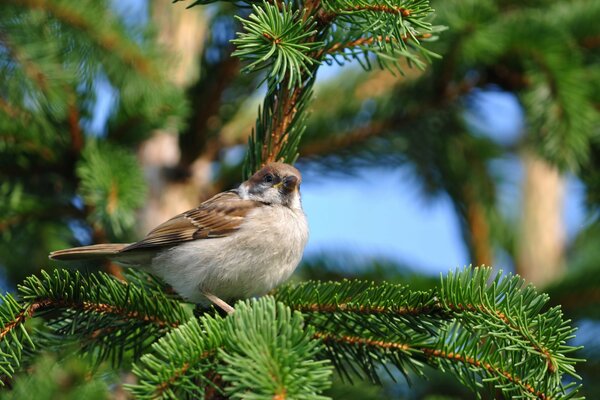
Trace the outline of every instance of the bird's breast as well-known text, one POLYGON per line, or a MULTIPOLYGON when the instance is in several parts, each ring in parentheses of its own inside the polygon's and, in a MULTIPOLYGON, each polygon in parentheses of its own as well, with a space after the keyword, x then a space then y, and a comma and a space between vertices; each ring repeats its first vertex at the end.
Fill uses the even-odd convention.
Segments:
POLYGON ((304 214, 301 209, 292 209, 282 206, 263 206, 251 212, 237 231, 227 237, 196 240, 182 244, 161 254, 153 263, 154 271, 174 287, 177 292, 194 301, 201 301, 200 290, 206 290, 223 299, 245 298, 266 293, 286 280, 293 272, 301 260, 304 249, 308 239, 308 225, 304 214))
POLYGON ((252 251, 252 255, 274 268, 280 267, 287 267, 287 264, 294 263, 294 269, 300 260, 308 239, 308 225, 304 214, 301 209, 297 210, 282 206, 265 206, 254 211, 253 215, 249 215, 246 222, 242 225, 239 231, 240 246, 246 246, 252 251))

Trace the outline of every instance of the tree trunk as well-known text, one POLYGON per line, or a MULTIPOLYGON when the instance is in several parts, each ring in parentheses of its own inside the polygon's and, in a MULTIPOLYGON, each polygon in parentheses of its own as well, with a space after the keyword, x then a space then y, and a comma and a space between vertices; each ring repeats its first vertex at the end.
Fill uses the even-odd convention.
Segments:
POLYGON ((556 168, 532 153, 528 152, 523 156, 525 172, 523 187, 523 198, 520 236, 517 245, 517 272, 528 281, 541 288, 562 275, 564 271, 565 234, 563 220, 564 178, 556 168))
MULTIPOLYGON (((139 156, 149 188, 149 196, 148 201, 140 216, 140 233, 146 233, 152 228, 177 214, 197 206, 205 189, 210 183, 210 160, 206 160, 201 157, 194 162, 184 178, 173 177, 172 171, 179 163, 181 153, 176 130, 165 129, 158 131, 140 147, 139 156)), ((187 10, 184 4, 174 4, 169 0, 153 0, 151 4, 151 17, 158 30, 158 38, 161 45, 172 54, 173 62, 168 72, 174 84, 186 89, 198 79, 200 68, 199 63, 207 27, 204 15, 200 9, 187 10)))
POLYGON ((493 253, 491 245, 489 222, 483 204, 470 196, 466 196, 471 199, 467 203, 466 218, 469 235, 471 256, 475 266, 491 266, 493 263, 493 253))

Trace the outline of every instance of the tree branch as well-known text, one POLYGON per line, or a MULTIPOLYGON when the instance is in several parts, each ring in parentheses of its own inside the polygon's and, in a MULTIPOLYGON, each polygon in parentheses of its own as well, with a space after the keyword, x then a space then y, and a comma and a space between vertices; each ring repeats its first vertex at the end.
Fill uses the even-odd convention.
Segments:
POLYGON ((69 129, 71 141, 71 149, 74 154, 79 154, 83 148, 84 142, 83 134, 81 128, 79 121, 80 117, 80 113, 75 100, 75 96, 72 92, 69 97, 71 98, 68 110, 68 119, 69 129))
POLYGON ((377 137, 388 133, 390 124, 386 122, 380 122, 378 121, 362 127, 360 127, 346 133, 333 135, 329 138, 314 141, 301 146, 301 151, 302 157, 307 157, 331 154, 333 152, 343 150, 362 143, 374 137, 377 137))
POLYGON ((124 320, 133 319, 143 322, 154 324, 162 328, 177 328, 181 323, 180 321, 172 322, 164 321, 152 315, 143 315, 136 311, 129 311, 123 308, 109 304, 88 302, 84 301, 80 303, 72 301, 58 301, 50 299, 45 299, 39 301, 33 302, 25 306, 19 314, 11 321, 4 326, 0 332, 0 341, 10 332, 26 321, 28 319, 33 317, 36 312, 44 311, 53 308, 67 308, 74 309, 85 312, 95 312, 99 314, 110 314, 122 317, 124 320))
POLYGON ((36 302, 22 309, 22 311, 11 321, 4 326, 0 332, 0 341, 4 339, 5 336, 17 327, 25 322, 27 319, 32 317, 37 310, 46 306, 46 302, 36 302))
MULTIPOLYGON (((276 159, 279 152, 288 140, 288 131, 297 111, 297 101, 306 89, 305 85, 295 87, 291 89, 291 94, 287 82, 287 78, 280 83, 280 91, 274 100, 273 111, 273 128, 270 134, 269 141, 264 141, 262 149, 262 163, 263 167, 267 163, 275 161, 282 161, 276 159)), ((302 81, 306 83, 306 75, 304 75, 302 81)))
POLYGON ((478 312, 483 314, 488 317, 494 318, 500 321, 511 330, 519 335, 521 339, 526 342, 546 358, 548 371, 552 374, 556 372, 555 362, 553 356, 547 348, 535 341, 534 333, 524 328, 520 325, 515 324, 502 312, 498 310, 491 310, 480 303, 478 306, 471 304, 457 304, 447 303, 446 306, 455 312, 460 313, 467 311, 470 312, 478 312))
MULTIPOLYGON (((189 92, 192 102, 192 107, 195 111, 192 115, 189 121, 188 128, 179 136, 179 142, 181 151, 180 168, 186 171, 206 148, 209 136, 208 121, 218 115, 218 111, 221 104, 221 100, 223 93, 228 87, 235 76, 239 73, 240 65, 239 59, 234 57, 224 57, 222 62, 210 67, 207 72, 209 77, 200 80, 189 92)), ((217 142, 212 143, 217 144, 216 149, 209 149, 216 155, 223 146, 217 142)))
POLYGON ((159 71, 155 68, 150 59, 145 57, 135 45, 123 47, 124 39, 111 31, 101 32, 94 28, 92 22, 76 12, 72 9, 56 2, 41 0, 8 0, 18 5, 33 9, 38 9, 46 11, 69 26, 88 32, 104 50, 110 53, 115 53, 123 60, 137 70, 138 73, 150 79, 157 79, 159 76, 159 71))
POLYGON ((356 336, 336 336, 331 334, 320 332, 315 332, 314 337, 326 343, 335 343, 363 347, 368 347, 389 350, 395 350, 407 353, 415 352, 420 353, 431 359, 443 359, 473 366, 486 371, 491 375, 499 376, 520 387, 527 392, 535 395, 538 399, 545 400, 551 400, 550 396, 527 383, 521 378, 501 368, 486 362, 478 360, 476 358, 456 352, 446 352, 442 350, 425 347, 414 347, 408 344, 395 342, 369 339, 356 336))
MULTIPOLYGON (((324 52, 327 54, 331 54, 336 53, 342 51, 347 48, 351 48, 356 47, 373 45, 375 43, 379 42, 392 43, 396 41, 396 38, 392 37, 386 37, 378 36, 376 37, 366 37, 357 39, 353 41, 341 43, 343 42, 336 43, 324 52)), ((430 33, 425 33, 416 37, 418 39, 426 39, 432 36, 430 33)), ((405 35, 401 39, 405 42, 413 38, 405 35)))
POLYGON ((0 32, 0 43, 6 48, 8 55, 21 65, 26 76, 31 80, 36 83, 42 92, 46 92, 48 89, 48 79, 45 73, 33 62, 22 55, 17 48, 4 33, 0 32))
POLYGON ((399 15, 403 17, 407 17, 412 14, 411 10, 401 7, 396 7, 384 5, 380 5, 374 4, 370 5, 364 4, 366 5, 357 5, 352 7, 326 12, 328 11, 324 11, 316 16, 326 23, 329 23, 341 15, 346 14, 360 12, 378 12, 390 14, 395 15, 399 15))
MULTIPOLYGON (((178 368, 174 370, 167 381, 164 381, 157 385, 154 393, 156 394, 155 398, 161 398, 162 394, 169 390, 170 388, 179 378, 187 373, 191 365, 195 365, 202 359, 216 355, 218 349, 216 348, 204 352, 194 359, 185 362, 178 368)), ((210 386, 206 386, 206 391, 209 392, 210 386)), ((214 397, 215 393, 212 394, 214 397)))
POLYGON ((500 376, 524 389, 525 391, 534 395, 539 399, 544 400, 549 400, 552 398, 549 395, 535 388, 531 385, 523 381, 523 379, 489 363, 480 361, 470 356, 464 355, 458 352, 446 352, 441 350, 426 348, 421 348, 421 351, 427 356, 431 358, 439 358, 462 363, 485 369, 490 374, 500 376))
POLYGON ((335 304, 324 304, 312 303, 314 304, 291 305, 290 308, 305 313, 311 312, 318 313, 329 313, 344 312, 362 314, 378 314, 401 315, 419 315, 437 313, 443 312, 443 309, 437 304, 429 306, 413 307, 408 306, 394 307, 375 306, 351 305, 345 303, 335 304))

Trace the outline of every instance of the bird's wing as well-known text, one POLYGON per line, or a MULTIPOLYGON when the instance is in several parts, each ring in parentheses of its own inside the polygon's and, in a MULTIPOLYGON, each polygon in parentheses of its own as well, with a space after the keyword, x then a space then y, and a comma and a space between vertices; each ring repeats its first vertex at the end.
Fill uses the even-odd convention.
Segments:
POLYGON ((260 202, 242 199, 236 190, 231 190, 217 195, 206 201, 196 208, 176 216, 155 228, 143 239, 126 247, 123 251, 146 248, 169 246, 187 241, 228 236, 239 229, 249 212, 264 205, 260 202))

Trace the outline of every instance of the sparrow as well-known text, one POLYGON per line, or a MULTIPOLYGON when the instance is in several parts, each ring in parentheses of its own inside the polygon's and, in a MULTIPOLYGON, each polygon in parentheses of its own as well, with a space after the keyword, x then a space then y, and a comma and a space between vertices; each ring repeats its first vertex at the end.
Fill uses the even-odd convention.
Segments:
POLYGON ((276 161, 266 165, 236 189, 219 193, 196 208, 175 216, 154 229, 143 239, 134 243, 119 243, 99 244, 54 251, 48 257, 54 260, 92 260, 106 258, 127 267, 141 268, 161 278, 186 300, 205 306, 212 303, 229 313, 234 312, 228 301, 263 295, 289 278, 299 263, 308 239, 308 224, 301 205, 300 186, 302 180, 300 172, 293 166, 276 161))

